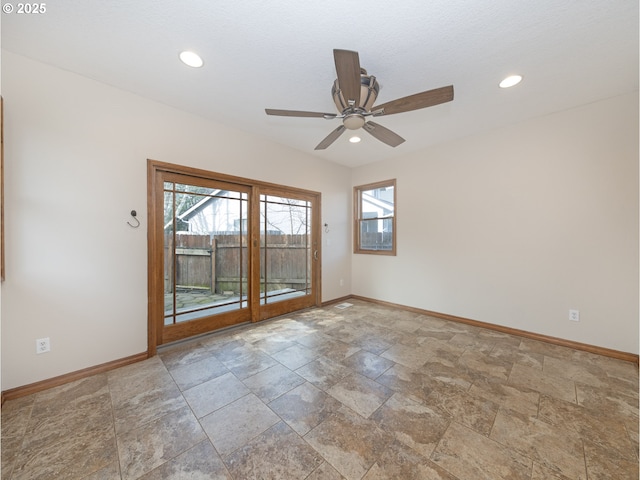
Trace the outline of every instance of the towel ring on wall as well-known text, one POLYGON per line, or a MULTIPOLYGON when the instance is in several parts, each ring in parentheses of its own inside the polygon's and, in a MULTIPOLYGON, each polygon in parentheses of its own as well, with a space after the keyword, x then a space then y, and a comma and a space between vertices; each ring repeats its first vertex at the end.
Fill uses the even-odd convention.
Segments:
POLYGON ((329 233, 329 227, 328 223, 325 223, 324 226, 324 231, 325 233, 329 233))
POLYGON ((140 222, 137 218, 137 214, 136 210, 132 210, 130 213, 130 214, 137 223, 137 224, 134 225, 132 224, 128 221, 127 222, 128 225, 133 228, 137 228, 140 226, 140 222))

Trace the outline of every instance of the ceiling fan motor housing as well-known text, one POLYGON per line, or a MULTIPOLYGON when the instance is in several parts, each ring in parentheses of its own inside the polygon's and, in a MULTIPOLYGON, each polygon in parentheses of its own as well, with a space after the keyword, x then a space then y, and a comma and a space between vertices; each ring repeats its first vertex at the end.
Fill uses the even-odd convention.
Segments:
POLYGON ((339 86, 338 80, 336 79, 332 88, 332 95, 337 108, 339 112, 348 114, 344 111, 348 109, 351 110, 369 112, 376 100, 380 87, 375 77, 367 75, 366 70, 362 69, 360 78, 361 84, 361 91, 359 104, 352 107, 344 97, 342 91, 339 86))

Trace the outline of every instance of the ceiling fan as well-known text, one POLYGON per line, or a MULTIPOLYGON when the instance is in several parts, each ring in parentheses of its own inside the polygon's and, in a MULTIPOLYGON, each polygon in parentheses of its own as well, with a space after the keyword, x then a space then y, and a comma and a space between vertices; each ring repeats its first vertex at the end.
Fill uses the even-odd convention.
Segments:
POLYGON ((426 108, 453 100, 453 86, 448 86, 435 89, 400 98, 374 107, 380 87, 374 75, 368 75, 366 70, 360 67, 359 56, 357 52, 347 50, 333 49, 337 77, 332 88, 332 95, 339 114, 291 110, 265 109, 267 115, 299 117, 314 117, 328 119, 338 118, 342 120, 342 124, 334 130, 316 146, 314 150, 322 150, 327 148, 343 134, 346 129, 355 130, 362 128, 377 139, 392 147, 396 147, 406 140, 387 128, 372 121, 367 121, 367 117, 377 117, 426 108))

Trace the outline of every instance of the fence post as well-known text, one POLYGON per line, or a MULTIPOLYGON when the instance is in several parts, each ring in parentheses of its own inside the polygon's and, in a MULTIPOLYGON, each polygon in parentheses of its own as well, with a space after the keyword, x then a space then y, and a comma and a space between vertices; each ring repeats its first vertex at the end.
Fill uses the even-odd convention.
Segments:
POLYGON ((212 236, 211 241, 211 294, 217 293, 216 290, 216 248, 217 242, 216 238, 212 236))

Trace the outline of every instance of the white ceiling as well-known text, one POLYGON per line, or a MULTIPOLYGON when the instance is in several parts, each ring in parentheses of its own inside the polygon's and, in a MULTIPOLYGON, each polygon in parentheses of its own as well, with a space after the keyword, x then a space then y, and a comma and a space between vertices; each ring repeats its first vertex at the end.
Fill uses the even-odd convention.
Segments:
POLYGON ((638 86, 638 0, 326 0, 311 2, 296 0, 170 0, 59 0, 47 2, 45 14, 2 14, 2 48, 86 76, 346 166, 357 166, 406 154, 441 142, 637 90, 638 86), (375 119, 406 139, 406 143, 392 149, 361 130, 362 143, 350 144, 346 133, 325 151, 315 152, 314 147, 340 122, 336 119, 268 117, 263 108, 335 112, 330 91, 335 75, 332 49, 336 48, 359 51, 361 65, 377 78, 381 86, 378 103, 446 85, 454 85, 455 101, 426 109, 375 119), (185 48, 199 52, 206 64, 196 70, 182 65, 177 56, 185 48), (525 76, 522 84, 504 91, 496 84, 512 72, 525 76))

